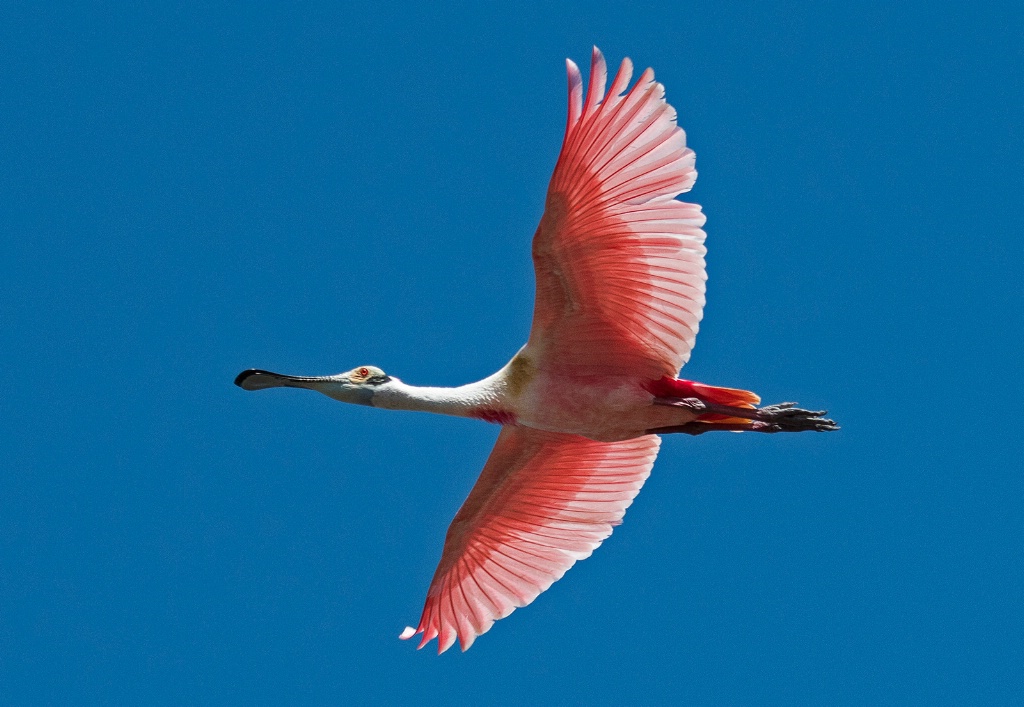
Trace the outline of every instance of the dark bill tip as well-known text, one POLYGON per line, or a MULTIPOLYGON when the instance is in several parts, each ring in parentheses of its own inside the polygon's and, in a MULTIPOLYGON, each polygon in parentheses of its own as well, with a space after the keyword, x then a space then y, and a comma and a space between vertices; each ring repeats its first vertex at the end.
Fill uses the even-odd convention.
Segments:
POLYGON ((258 390, 270 387, 277 387, 281 385, 281 376, 268 371, 256 369, 250 369, 242 372, 235 378, 234 384, 246 390, 258 390))
POLYGON ((236 385, 246 390, 259 390, 276 387, 289 387, 310 389, 312 385, 323 381, 328 377, 318 376, 295 376, 275 373, 258 369, 249 369, 239 374, 234 381, 236 385))

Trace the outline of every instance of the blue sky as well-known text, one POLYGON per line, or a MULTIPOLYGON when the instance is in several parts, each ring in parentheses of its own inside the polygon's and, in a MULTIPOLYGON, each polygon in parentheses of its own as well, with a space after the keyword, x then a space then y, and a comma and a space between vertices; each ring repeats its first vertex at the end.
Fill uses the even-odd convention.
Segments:
POLYGON ((1020 4, 862 3, 854 8, 676 3, 482 4, 341 8, 338 4, 173 6, 5 4, 0 15, 0 350, 5 371, 0 421, 0 699, 12 703, 578 703, 995 703, 1021 700, 1024 491, 1018 412, 1021 396, 1022 13, 1020 4), (529 245, 564 128, 566 55, 585 64, 592 44, 656 70, 697 154, 696 200, 708 214, 708 308, 686 377, 828 409, 844 428, 836 435, 668 437, 653 475, 612 539, 529 607, 500 622, 466 654, 418 652, 395 636, 418 616, 447 525, 479 472, 498 430, 478 422, 356 408, 293 390, 249 395, 230 384, 248 366, 315 375, 373 363, 413 384, 461 384, 496 371, 526 339, 534 294, 529 245))

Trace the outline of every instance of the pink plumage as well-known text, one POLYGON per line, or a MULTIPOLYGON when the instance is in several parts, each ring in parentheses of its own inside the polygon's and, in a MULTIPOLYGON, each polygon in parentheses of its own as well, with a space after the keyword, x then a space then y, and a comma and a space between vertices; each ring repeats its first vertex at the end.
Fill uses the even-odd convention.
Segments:
MULTIPOLYGON (((650 68, 626 94, 632 63, 625 58, 605 98, 606 68, 602 54, 595 47, 585 104, 579 68, 568 60, 569 115, 562 149, 549 187, 547 207, 532 244, 538 290, 529 344, 546 370, 573 375, 624 375, 644 379, 674 374, 690 355, 704 303, 703 216, 698 206, 672 200, 695 182, 694 157, 650 68)), ((442 653, 458 639, 464 651, 497 620, 532 601, 577 561, 588 556, 609 535, 650 473, 660 441, 653 434, 612 444, 517 427, 505 427, 474 489, 453 522, 417 628, 401 635, 423 634, 420 647, 436 636, 442 653)))
POLYGON ((440 653, 459 641, 464 651, 497 620, 530 602, 609 536, 649 475, 660 445, 659 433, 702 434, 709 431, 770 432, 838 429, 823 413, 797 409, 790 403, 758 408, 755 393, 676 379, 677 372, 690 356, 702 315, 705 288, 703 215, 699 206, 674 200, 695 182, 694 156, 650 68, 628 92, 633 64, 625 58, 606 95, 606 65, 595 47, 586 93, 578 67, 568 60, 569 105, 565 138, 549 187, 544 214, 532 242, 537 291, 529 341, 503 369, 481 381, 454 388, 413 387, 371 365, 332 376, 292 376, 251 369, 240 374, 235 383, 248 390, 286 387, 314 389, 342 402, 470 417, 502 425, 502 431, 480 477, 450 526, 418 626, 404 629, 402 640, 421 634, 420 648, 436 637, 440 653))
POLYGON ((458 639, 464 651, 497 620, 534 600, 578 560, 588 557, 612 531, 648 477, 661 440, 653 435, 615 443, 599 443, 579 436, 550 433, 517 426, 505 426, 477 482, 449 528, 441 560, 430 585, 421 619, 415 631, 408 627, 401 637, 422 633, 421 647, 437 636, 439 653, 445 651, 458 639))
POLYGON ((676 201, 674 197, 690 189, 696 178, 693 151, 686 147, 684 133, 676 124, 676 111, 664 101, 664 90, 648 68, 629 92, 624 93, 633 69, 629 58, 623 61, 606 98, 603 93, 606 78, 605 61, 595 47, 585 106, 581 104, 581 79, 576 65, 568 61, 570 109, 567 131, 548 192, 547 207, 533 242, 537 292, 530 343, 546 352, 546 357, 563 371, 631 375, 654 379, 664 375, 674 376, 690 356, 705 300, 704 217, 699 206, 676 201))

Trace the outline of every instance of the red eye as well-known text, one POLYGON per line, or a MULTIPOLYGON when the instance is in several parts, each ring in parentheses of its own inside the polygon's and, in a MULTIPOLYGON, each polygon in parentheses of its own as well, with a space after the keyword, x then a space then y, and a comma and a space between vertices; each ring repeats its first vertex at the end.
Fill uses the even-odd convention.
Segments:
POLYGON ((358 375, 361 377, 368 377, 369 375, 369 371, 367 368, 363 367, 358 370, 358 375))

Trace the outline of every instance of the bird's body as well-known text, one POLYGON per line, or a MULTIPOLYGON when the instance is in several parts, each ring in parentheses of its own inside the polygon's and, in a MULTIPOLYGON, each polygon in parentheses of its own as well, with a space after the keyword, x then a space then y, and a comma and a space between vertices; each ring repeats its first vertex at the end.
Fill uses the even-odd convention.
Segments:
POLYGON ((704 305, 704 218, 699 206, 674 200, 695 182, 694 157, 650 68, 627 93, 632 65, 626 58, 605 96, 605 62, 595 47, 589 88, 584 99, 579 70, 569 61, 569 114, 563 147, 549 187, 545 212, 532 243, 538 293, 528 343, 498 372, 481 381, 456 388, 416 388, 367 365, 336 376, 297 377, 252 370, 241 373, 235 383, 248 390, 282 386, 312 389, 344 402, 475 418, 503 426, 496 445, 476 484, 450 526, 419 625, 403 632, 402 639, 422 632, 421 646, 436 636, 442 652, 458 639, 464 650, 496 621, 534 599, 579 559, 586 557, 609 535, 648 476, 664 433, 700 434, 716 430, 769 432, 837 429, 822 413, 796 409, 789 403, 758 408, 755 393, 676 379, 679 369, 689 358, 704 305))
POLYGON ((565 376, 536 363, 528 346, 523 348, 506 366, 484 380, 456 388, 416 388, 402 384, 375 393, 372 403, 375 407, 431 412, 478 419, 499 424, 514 424, 545 431, 580 435, 596 441, 610 442, 640 437, 653 428, 684 424, 696 419, 697 414, 684 408, 652 405, 655 396, 642 387, 645 382, 630 376, 596 375, 565 376))
POLYGON ((516 405, 516 417, 524 426, 545 431, 580 435, 596 441, 612 442, 636 438, 646 434, 650 429, 689 422, 697 417, 691 411, 678 408, 657 407, 652 404, 653 396, 642 388, 638 381, 627 378, 604 375, 568 377, 544 371, 538 373, 533 381, 527 384, 516 405))

